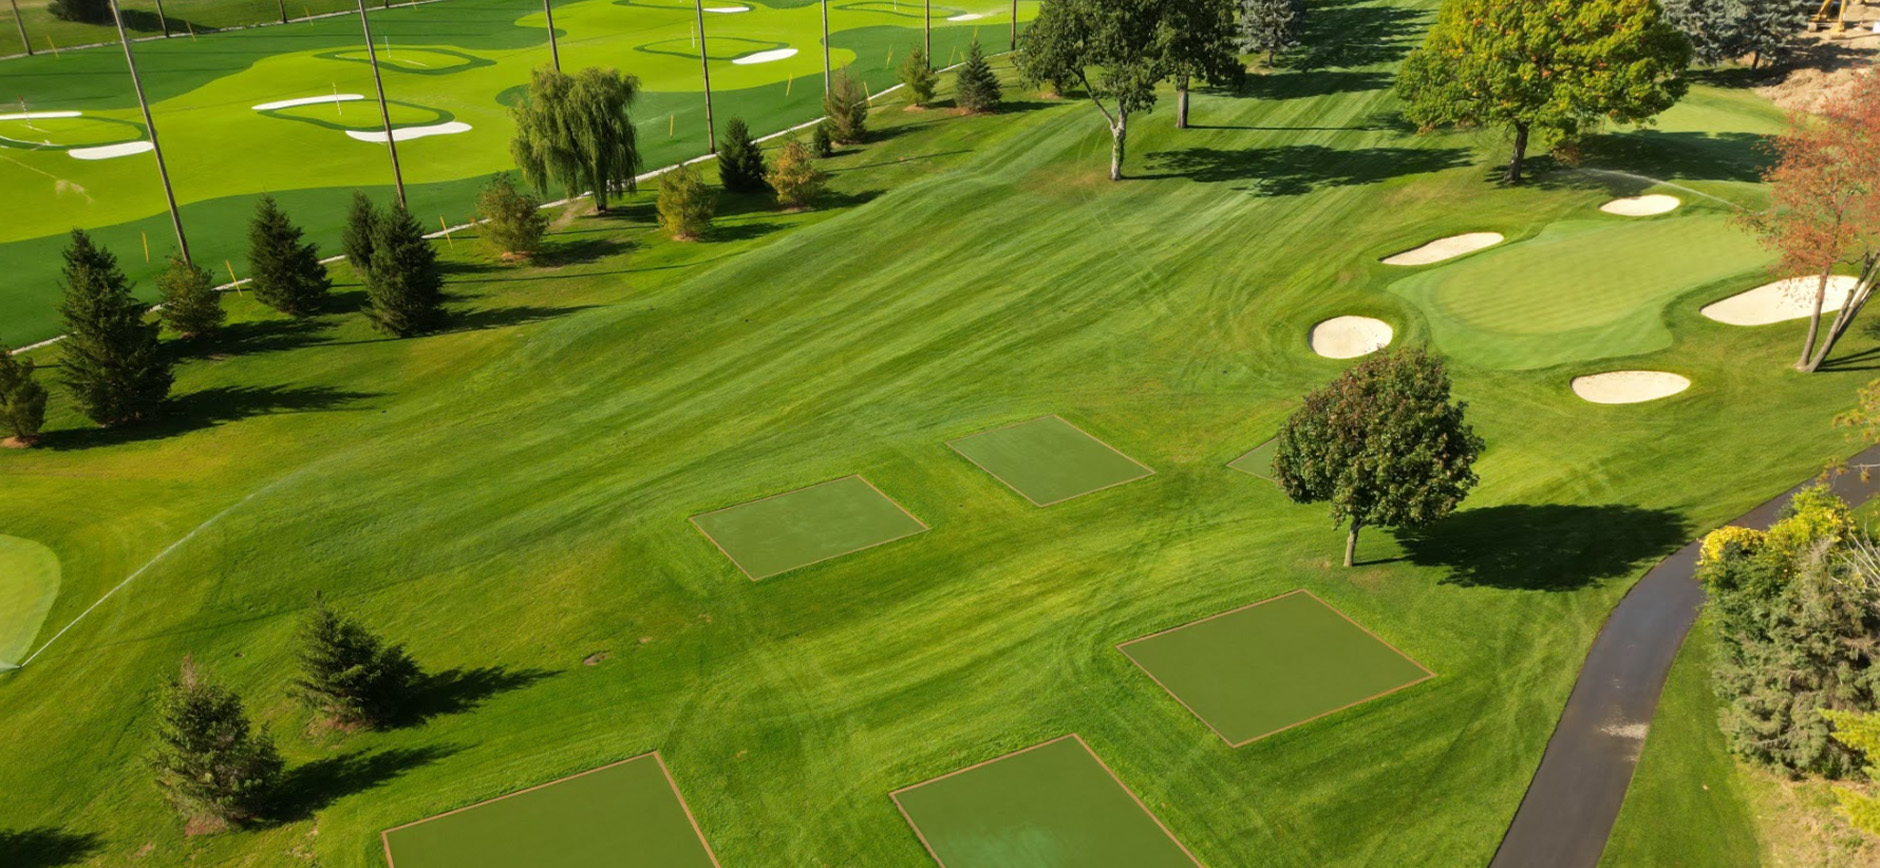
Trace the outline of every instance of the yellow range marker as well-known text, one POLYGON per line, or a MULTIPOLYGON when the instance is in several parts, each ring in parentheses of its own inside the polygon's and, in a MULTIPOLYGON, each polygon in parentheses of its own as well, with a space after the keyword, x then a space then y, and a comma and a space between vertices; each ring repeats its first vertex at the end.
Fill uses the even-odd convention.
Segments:
POLYGON ((676 113, 669 115, 669 138, 673 137, 676 126, 676 113))
POLYGON ((142 240, 143 250, 144 256, 147 264, 150 260, 150 253, 148 243, 147 232, 140 231, 140 236, 142 240))
POLYGON ((793 72, 788 77, 786 83, 786 99, 790 95, 791 89, 793 86, 793 72))
POLYGON ((454 242, 451 238, 451 234, 450 229, 444 217, 440 215, 439 219, 442 232, 450 248, 454 250, 454 242))
POLYGON ((59 50, 51 35, 47 33, 46 40, 54 54, 56 60, 60 55, 59 50))
POLYGON ((186 29, 191 40, 193 41, 197 38, 193 31, 193 24, 186 19, 185 18, 186 29))
POLYGON ((231 260, 225 260, 225 266, 231 278, 231 287, 236 289, 239 294, 240 291, 239 282, 233 269, 231 260))

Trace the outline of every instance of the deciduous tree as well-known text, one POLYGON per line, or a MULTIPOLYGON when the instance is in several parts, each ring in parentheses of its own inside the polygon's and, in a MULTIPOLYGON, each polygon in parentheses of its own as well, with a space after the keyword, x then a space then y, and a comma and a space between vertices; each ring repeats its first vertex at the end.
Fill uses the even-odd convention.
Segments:
POLYGON ((1644 123, 1673 105, 1689 87, 1682 75, 1692 55, 1689 43, 1664 17, 1656 0, 1446 0, 1423 45, 1406 57, 1396 87, 1406 102, 1405 117, 1424 128, 1490 126, 1510 130, 1514 149, 1505 176, 1510 183, 1520 181, 1531 134, 1550 145, 1574 137, 1596 122, 1644 123))
POLYGON ((248 822, 261 815, 280 780, 284 765, 269 734, 254 728, 239 696, 225 687, 210 682, 190 658, 185 658, 178 675, 166 681, 156 696, 153 744, 149 759, 159 788, 184 821, 197 831, 213 831, 248 822))
POLYGON ((221 327, 226 318, 220 292, 215 289, 212 274, 189 260, 177 251, 170 256, 166 270, 155 279, 163 302, 158 311, 161 320, 183 339, 191 340, 212 335, 221 327))
POLYGON ((1478 481, 1472 467, 1484 444, 1464 418, 1467 403, 1450 401, 1451 381, 1441 361, 1421 350, 1376 353, 1340 375, 1330 384, 1306 396, 1303 406, 1286 421, 1278 436, 1273 470, 1287 496, 1298 503, 1329 502, 1333 521, 1348 524, 1344 563, 1353 566, 1360 529, 1370 526, 1421 527, 1449 515, 1478 481))
POLYGON ((525 258, 538 251, 549 224, 549 217, 542 209, 539 200, 518 188, 507 173, 497 173, 480 192, 477 201, 477 212, 483 220, 481 234, 486 246, 499 255, 511 258, 525 258))
POLYGON ((1003 96, 1002 86, 987 60, 976 38, 970 45, 965 59, 956 71, 955 78, 956 99, 959 107, 967 111, 977 113, 994 111, 1000 104, 1003 96))
POLYGON ((821 193, 827 177, 817 168, 807 149, 792 138, 779 151, 768 178, 769 185, 775 190, 779 205, 787 209, 802 209, 810 207, 821 193))
POLYGON ((720 140, 720 147, 717 159, 721 184, 726 190, 736 193, 757 193, 767 190, 765 179, 766 167, 762 150, 754 139, 747 124, 741 118, 731 118, 720 140))
POLYGON ((293 683, 293 694, 311 710, 337 727, 382 726, 395 720, 404 707, 422 671, 401 644, 389 644, 354 619, 337 613, 318 595, 301 626, 297 654, 301 675, 293 683))
POLYGON ((1173 78, 1177 97, 1175 126, 1185 130, 1188 125, 1191 84, 1197 80, 1216 85, 1237 82, 1245 72, 1239 59, 1235 0, 1164 0, 1161 42, 1169 73, 1173 78))
POLYGON ((442 275, 436 261, 436 253, 418 221, 403 206, 394 204, 376 223, 371 262, 366 275, 367 302, 366 315, 381 332, 400 337, 406 337, 433 330, 443 323, 442 275))
POLYGON ((716 205, 714 193, 705 183, 701 174, 689 164, 683 164, 662 174, 656 206, 661 226, 674 241, 694 241, 709 229, 716 205))
POLYGON ((147 305, 136 299, 113 254, 93 243, 85 231, 74 230, 64 256, 62 279, 64 293, 60 308, 66 339, 60 343, 60 378, 90 419, 104 426, 141 418, 155 411, 167 397, 173 381, 171 364, 159 345, 160 324, 146 320, 147 305))
POLYGON ((0 344, 0 430, 8 433, 13 443, 22 446, 29 446, 36 442, 44 421, 45 410, 48 397, 47 390, 37 382, 33 360, 25 356, 15 356, 7 346, 0 344))
POLYGON ((571 77, 546 66, 534 71, 527 95, 510 111, 516 127, 510 153, 525 179, 535 190, 546 195, 552 185, 559 185, 570 199, 587 190, 593 194, 596 211, 606 211, 614 195, 635 192, 641 161, 630 110, 641 88, 638 78, 612 69, 586 68, 571 77))
POLYGON ((1017 63, 1026 80, 1034 82, 1074 82, 1081 85, 1106 122, 1112 137, 1110 179, 1122 180, 1130 116, 1151 111, 1156 103, 1156 86, 1171 74, 1164 26, 1165 0, 1053 0, 1042 5, 1036 21, 1021 35, 1017 63))
POLYGON ((310 316, 318 311, 328 297, 331 282, 314 243, 303 239, 303 231, 291 221, 272 196, 263 195, 260 199, 249 229, 249 265, 252 272, 250 286, 258 300, 276 310, 298 317, 310 316))

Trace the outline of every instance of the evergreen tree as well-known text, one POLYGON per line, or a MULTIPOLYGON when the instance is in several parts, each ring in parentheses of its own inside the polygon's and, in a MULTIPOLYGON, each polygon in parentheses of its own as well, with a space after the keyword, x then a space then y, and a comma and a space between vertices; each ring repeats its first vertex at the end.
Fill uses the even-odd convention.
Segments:
POLYGON ((1796 38, 1805 28, 1816 5, 1805 0, 1742 0, 1742 11, 1738 33, 1740 41, 1739 54, 1748 53, 1752 55, 1752 70, 1765 65, 1783 63, 1794 53, 1796 38))
POLYGON ((401 645, 390 645, 355 620, 334 612, 319 595, 302 625, 297 655, 302 675, 293 682, 293 694, 309 708, 338 727, 383 726, 396 718, 422 672, 401 645))
POLYGON ((1241 48, 1248 53, 1264 54, 1268 65, 1275 64, 1279 54, 1298 45, 1306 8, 1302 0, 1241 0, 1241 48))
POLYGON ((905 58, 897 72, 897 76, 907 93, 910 104, 916 106, 925 106, 932 102, 939 79, 924 49, 916 46, 905 58))
POLYGON ((1685 35, 1693 46, 1693 61, 1714 66, 1745 54, 1743 40, 1743 18, 1747 11, 1742 0, 1664 0, 1664 18, 1685 35))
POLYGON ((549 217, 542 209, 539 200, 518 189, 505 172, 494 175, 488 185, 479 193, 477 211, 485 222, 481 233, 486 244, 501 256, 508 257, 527 257, 538 250, 549 223, 549 217))
POLYGON ((94 245, 86 232, 75 229, 64 255, 62 282, 64 294, 60 309, 67 338, 61 344, 61 379, 89 418, 100 424, 113 424, 143 417, 156 409, 168 395, 173 380, 171 364, 159 345, 159 323, 146 321, 147 306, 133 297, 130 286, 111 252, 94 245))
POLYGON ((53 0, 47 7, 48 12, 61 20, 92 24, 108 25, 114 22, 109 0, 53 0))
POLYGON ((819 158, 827 158, 834 155, 834 144, 829 122, 826 120, 816 125, 812 134, 811 149, 814 155, 819 158))
POLYGON ((156 774, 157 784, 173 807, 194 831, 215 831, 258 818, 280 780, 284 765, 268 733, 253 728, 240 697, 226 688, 209 682, 190 658, 184 658, 179 675, 166 681, 156 698, 156 720, 149 762, 156 774))
POLYGON ((367 301, 366 314, 378 330, 395 336, 406 337, 432 330, 440 325, 443 317, 442 276, 436 260, 436 253, 417 220, 401 206, 395 205, 376 223, 372 256, 366 277, 367 301))
POLYGON ((170 256, 168 268, 155 279, 162 298, 162 304, 158 312, 160 319, 183 339, 194 339, 211 335, 221 327, 226 317, 220 292, 216 290, 210 273, 187 259, 178 251, 170 256))
POLYGON ((299 318, 315 314, 326 299, 331 283, 314 243, 303 241, 303 231, 293 224, 272 196, 263 195, 259 201, 249 232, 249 265, 253 275, 249 285, 258 300, 276 310, 299 318))
POLYGON ((352 197, 341 241, 342 249, 347 260, 356 275, 363 279, 371 261, 372 242, 380 215, 379 211, 363 191, 355 190, 352 197))
POLYGON ((825 124, 832 142, 838 144, 853 144, 865 141, 869 106, 869 96, 864 82, 845 68, 836 74, 828 94, 824 98, 825 124))
POLYGON ((559 184, 570 199, 586 190, 593 194, 596 211, 606 211, 615 193, 634 193, 641 164, 634 125, 629 111, 639 92, 639 79, 612 69, 586 68, 572 77, 546 66, 535 70, 526 97, 510 111, 517 127, 510 151, 525 179, 536 191, 547 194, 551 183, 559 184))
POLYGON ((43 424, 48 395, 46 389, 36 381, 33 359, 22 356, 14 356, 4 344, 0 344, 0 431, 10 432, 10 436, 15 443, 28 446, 35 442, 43 424))
POLYGON ((688 163, 661 174, 656 207, 661 226, 674 241, 695 241, 709 228, 715 209, 715 196, 698 171, 688 163))
POLYGON ((1002 87, 986 59, 978 42, 974 39, 969 48, 966 58, 956 71, 955 83, 957 104, 969 112, 987 112, 995 110, 1002 100, 1002 87))
POLYGON ((721 183, 726 190, 736 193, 756 193, 768 189, 764 177, 766 170, 763 154, 744 121, 734 117, 728 122, 721 138, 718 159, 721 183))
POLYGON ((809 208, 820 194, 826 181, 826 175, 816 168, 808 150, 799 142, 791 139, 780 150, 768 178, 769 184, 776 192, 779 205, 792 210, 809 208))

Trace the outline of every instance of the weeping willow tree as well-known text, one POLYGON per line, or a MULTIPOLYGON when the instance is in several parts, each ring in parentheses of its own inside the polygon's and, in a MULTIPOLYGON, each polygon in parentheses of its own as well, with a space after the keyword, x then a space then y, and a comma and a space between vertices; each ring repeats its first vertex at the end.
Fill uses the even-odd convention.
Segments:
POLYGON ((637 77, 611 69, 587 68, 571 76, 547 67, 535 69, 526 97, 510 110, 517 129, 511 145, 512 156, 527 182, 543 195, 549 194, 552 184, 561 186, 569 198, 591 190, 597 211, 606 211, 611 196, 636 191, 635 177, 642 167, 629 110, 641 88, 637 77))

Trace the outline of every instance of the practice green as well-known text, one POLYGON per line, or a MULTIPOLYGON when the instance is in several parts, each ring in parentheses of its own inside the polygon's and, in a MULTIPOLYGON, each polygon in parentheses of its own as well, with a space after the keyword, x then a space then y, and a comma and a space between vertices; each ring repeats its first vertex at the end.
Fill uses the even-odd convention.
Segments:
POLYGON ((851 476, 694 517, 693 522, 753 579, 763 579, 807 565, 926 531, 927 527, 860 476, 851 476))
POLYGON ((1119 649, 1232 746, 1241 746, 1253 740, 1433 677, 1431 673, 1309 593, 1298 591, 1119 645, 1119 649))
POLYGON ((1067 736, 894 793, 893 797, 937 862, 947 868, 1193 868, 1199 864, 1076 735, 1067 736))
POLYGON ((1266 441, 1228 464, 1230 468, 1270 481, 1274 481, 1274 473, 1272 466, 1277 447, 1277 438, 1266 441))
POLYGON ((384 832, 388 861, 397 868, 593 868, 604 865, 620 868, 716 868, 716 861, 658 756, 650 754, 384 832))
POLYGON ((1548 226, 1537 237, 1477 254, 1447 266, 1413 274, 1390 285, 1390 291, 1415 303, 1427 317, 1436 345, 1452 358, 1489 368, 1522 370, 1654 351, 1670 346, 1672 336, 1661 315, 1666 303, 1696 288, 1739 277, 1749 286, 1765 281, 1759 271, 1772 259, 1750 234, 1730 225, 1722 215, 1698 214, 1649 221, 1615 218, 1561 221, 1548 226))
POLYGON ((1151 475, 1155 472, 1056 416, 1045 416, 1034 420, 965 437, 948 443, 951 447, 1037 505, 1044 506, 1151 475))
POLYGON ((61 574, 59 559, 53 551, 40 543, 12 536, 0 535, 0 669, 19 662, 30 648, 58 593, 61 574))

